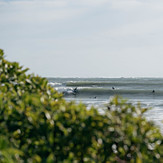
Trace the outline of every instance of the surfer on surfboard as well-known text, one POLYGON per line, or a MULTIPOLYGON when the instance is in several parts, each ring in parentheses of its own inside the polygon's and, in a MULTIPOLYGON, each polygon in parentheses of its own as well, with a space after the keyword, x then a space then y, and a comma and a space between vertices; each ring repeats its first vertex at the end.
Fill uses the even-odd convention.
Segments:
POLYGON ((73 89, 73 95, 76 95, 78 92, 77 87, 73 89))

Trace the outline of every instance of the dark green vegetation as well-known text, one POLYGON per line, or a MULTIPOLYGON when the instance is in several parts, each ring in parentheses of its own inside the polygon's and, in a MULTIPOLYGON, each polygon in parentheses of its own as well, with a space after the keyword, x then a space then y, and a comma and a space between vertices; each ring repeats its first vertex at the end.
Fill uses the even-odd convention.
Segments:
POLYGON ((61 95, 48 85, 48 81, 44 78, 32 75, 26 75, 27 70, 20 67, 18 63, 13 63, 6 61, 2 50, 0 50, 0 162, 4 163, 25 162, 46 162, 50 163, 57 162, 64 163, 75 162, 73 163, 84 162, 90 163, 103 162, 113 163, 116 162, 123 163, 127 162, 144 163, 163 162, 163 138, 159 131, 153 123, 146 120, 143 115, 146 110, 140 107, 140 105, 135 106, 128 104, 122 99, 116 97, 111 100, 108 108, 103 113, 99 113, 98 109, 92 107, 89 111, 83 104, 76 104, 73 102, 66 102, 61 95))

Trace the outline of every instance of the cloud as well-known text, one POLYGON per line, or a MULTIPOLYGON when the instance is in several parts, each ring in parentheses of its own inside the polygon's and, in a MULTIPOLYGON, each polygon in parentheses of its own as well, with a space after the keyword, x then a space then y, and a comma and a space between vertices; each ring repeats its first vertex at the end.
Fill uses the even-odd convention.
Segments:
POLYGON ((96 8, 101 8, 101 12, 103 7, 107 11, 112 10, 122 10, 126 11, 135 9, 144 3, 137 0, 77 0, 79 1, 73 0, 21 0, 10 0, 8 1, 4 0, 0 0, 0 14, 1 22, 4 23, 10 22, 14 22, 19 23, 17 22, 31 23, 45 21, 45 23, 51 21, 63 20, 67 20, 80 17, 81 16, 90 15, 88 14, 94 11, 98 9, 96 8))
POLYGON ((144 3, 142 1, 136 0, 111 0, 110 3, 112 4, 112 8, 115 9, 121 9, 132 10, 134 8, 139 7, 144 3))
POLYGON ((84 9, 70 7, 67 1, 61 0, 56 0, 52 1, 46 0, 48 1, 36 0, 25 0, 23 1, 16 0, 12 1, 4 2, 6 1, 0 1, 0 10, 1 8, 0 14, 1 22, 4 23, 19 23, 17 22, 26 23, 44 22, 45 23, 51 21, 59 20, 70 19, 77 16, 78 15, 82 14, 84 11, 84 9))
MULTIPOLYGON (((90 62, 93 58, 94 67, 98 66, 107 68, 104 75, 108 74, 108 69, 110 69, 110 73, 118 65, 122 65, 122 60, 125 65, 131 65, 137 61, 142 57, 141 65, 143 65, 145 59, 151 54, 150 62, 154 61, 154 53, 160 54, 159 58, 161 58, 163 31, 163 3, 159 0, 93 0, 9 0, 0 0, 0 18, 1 22, 0 29, 0 45, 7 50, 7 55, 13 59, 20 61, 25 65, 28 65, 36 72, 44 75, 48 74, 53 74, 53 70, 58 70, 57 66, 70 64, 74 66, 74 57, 76 61, 80 60, 81 68, 80 66, 81 73, 86 74, 82 72, 83 68, 86 70, 90 68, 90 62), (44 74, 40 71, 40 66, 44 69, 45 55, 48 61, 47 64, 49 69, 44 71, 44 74), (38 62, 38 66, 34 64, 38 62)), ((65 69, 68 69, 63 66, 58 75, 62 72, 63 76, 66 74, 65 69)), ((75 69, 73 69, 73 73, 78 73, 75 69)), ((101 74, 103 70, 96 73, 101 74)), ((78 62, 75 63, 78 67, 78 62)))
POLYGON ((121 38, 126 37, 130 37, 128 36, 133 37, 142 36, 142 37, 147 35, 150 34, 155 34, 163 31, 163 19, 156 19, 154 20, 142 21, 133 23, 129 23, 110 30, 104 32, 103 35, 104 36, 117 37, 121 38))

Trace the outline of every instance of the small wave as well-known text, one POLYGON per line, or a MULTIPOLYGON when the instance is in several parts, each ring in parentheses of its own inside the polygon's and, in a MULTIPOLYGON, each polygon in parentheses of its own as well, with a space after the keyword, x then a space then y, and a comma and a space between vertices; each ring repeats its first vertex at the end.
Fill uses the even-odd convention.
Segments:
POLYGON ((124 81, 118 82, 104 82, 88 81, 70 81, 66 83, 66 86, 79 87, 84 87, 88 86, 93 87, 113 87, 111 86, 117 87, 121 86, 128 87, 152 87, 150 88, 157 87, 161 87, 163 86, 163 82, 161 83, 162 82, 157 83, 151 82, 130 82, 126 81, 122 82, 124 81))
POLYGON ((53 82, 52 82, 47 83, 51 86, 61 86, 62 84, 63 83, 53 82))
POLYGON ((114 94, 121 95, 125 94, 132 95, 136 94, 149 95, 162 95, 163 97, 163 91, 158 91, 154 93, 150 90, 146 90, 130 89, 126 90, 128 89, 114 89, 98 88, 93 88, 89 87, 91 88, 86 88, 80 89, 79 93, 80 91, 81 95, 82 93, 85 94, 114 94))
MULTIPOLYGON (((152 92, 152 90, 129 89, 128 90, 126 89, 113 89, 109 88, 111 89, 105 88, 89 87, 85 88, 79 87, 81 88, 77 90, 79 91, 74 95, 77 95, 79 97, 89 97, 87 98, 93 97, 91 98, 96 97, 94 98, 99 97, 103 97, 107 98, 111 96, 118 95, 123 96, 129 98, 134 98, 138 99, 145 98, 153 98, 151 99, 156 98, 156 99, 159 98, 163 98, 163 91, 155 91, 155 93, 152 92)), ((73 93, 73 89, 71 89, 71 93, 67 94, 70 95, 73 93)))

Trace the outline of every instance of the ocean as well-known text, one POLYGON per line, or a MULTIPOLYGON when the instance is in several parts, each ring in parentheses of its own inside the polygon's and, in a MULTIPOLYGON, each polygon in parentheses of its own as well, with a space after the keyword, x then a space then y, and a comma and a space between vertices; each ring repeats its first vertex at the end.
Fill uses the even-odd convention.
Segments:
POLYGON ((163 122, 162 124, 163 118, 163 78, 48 78, 49 84, 53 87, 59 92, 63 93, 64 97, 67 101, 71 101, 72 100, 77 102, 83 102, 88 108, 92 106, 92 105, 99 108, 105 106, 109 101, 109 99, 115 95, 118 95, 122 97, 135 105, 139 102, 141 103, 142 107, 146 107, 150 108, 151 107, 152 109, 148 111, 145 115, 147 119, 152 120, 156 123, 156 125, 160 126, 162 133, 163 131, 163 122))

